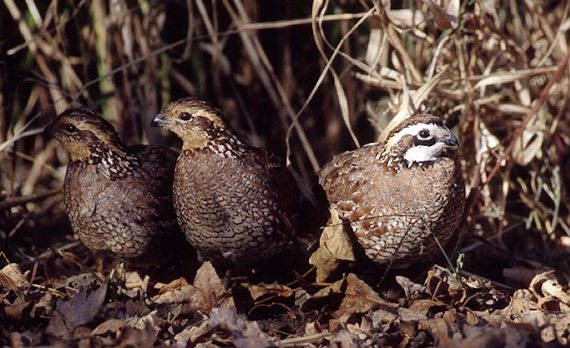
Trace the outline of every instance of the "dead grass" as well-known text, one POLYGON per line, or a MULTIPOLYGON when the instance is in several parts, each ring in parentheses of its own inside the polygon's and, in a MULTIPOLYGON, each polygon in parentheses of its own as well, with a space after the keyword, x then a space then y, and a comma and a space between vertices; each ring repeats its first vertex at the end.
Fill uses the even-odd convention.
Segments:
MULTIPOLYGON (((371 337, 386 339, 383 343, 403 344, 428 333, 422 344, 449 342, 458 331, 466 341, 476 336, 470 325, 491 338, 499 334, 487 328, 514 324, 523 313, 512 308, 525 299, 536 320, 528 339, 564 343, 568 336, 548 336, 543 327, 567 321, 568 259, 570 248, 570 149, 568 39, 570 3, 538 0, 404 1, 402 8, 389 9, 374 1, 264 2, 235 0, 170 2, 145 0, 134 3, 121 0, 112 2, 26 1, 2 0, 0 22, 2 52, 0 105, 0 244, 6 263, 20 265, 25 283, 6 285, 8 277, 0 278, 2 303, 14 311, 0 315, 1 320, 11 320, 11 328, 35 344, 48 343, 47 333, 33 333, 32 327, 44 327, 51 317, 17 318, 14 299, 29 304, 36 285, 56 289, 53 279, 65 275, 51 272, 72 259, 81 265, 87 254, 73 241, 63 215, 60 191, 67 156, 56 143, 47 143, 40 134, 44 125, 56 114, 78 102, 106 115, 129 143, 174 144, 174 140, 150 128, 150 120, 167 101, 187 95, 197 95, 224 109, 233 128, 252 144, 268 148, 285 158, 320 204, 319 211, 309 209, 301 216, 302 246, 315 243, 327 213, 314 173, 334 154, 384 137, 389 129, 411 113, 422 110, 439 115, 455 128, 462 143, 462 163, 470 197, 458 249, 462 261, 451 265, 463 278, 463 288, 455 288, 449 275, 432 272, 425 282, 399 283, 401 288, 414 288, 398 305, 419 314, 418 301, 445 295, 446 312, 429 307, 422 318, 396 310, 400 323, 396 332, 378 318, 378 306, 344 317, 338 308, 330 321, 297 312, 303 306, 285 299, 280 302, 300 324, 286 334, 262 328, 263 340, 284 345, 374 342, 371 337), (488 305, 489 317, 458 310, 469 301, 453 297, 461 291, 477 299, 499 292, 504 298, 504 307, 488 305), (450 328, 443 333, 436 313, 448 313, 452 306, 469 320, 445 317, 450 328), (405 332, 406 323, 414 323, 420 330, 405 332), (445 294, 431 287, 437 278, 445 294), (62 247, 64 251, 55 255, 48 250, 62 247), (555 279, 560 287, 547 285, 555 279)), ((218 345, 250 338, 230 331, 228 324, 255 331, 260 329, 220 311, 216 328, 207 327, 209 312, 199 322, 185 322, 198 328, 191 336, 203 343, 216 336, 218 345)), ((308 274, 292 289, 318 303, 313 273, 308 274)), ((165 323, 158 330, 157 342, 173 342, 165 323)), ((4 344, 19 342, 13 337, 0 341, 4 344)), ((165 317, 155 313, 152 320, 165 317)), ((345 289, 338 292, 348 298, 345 289)))

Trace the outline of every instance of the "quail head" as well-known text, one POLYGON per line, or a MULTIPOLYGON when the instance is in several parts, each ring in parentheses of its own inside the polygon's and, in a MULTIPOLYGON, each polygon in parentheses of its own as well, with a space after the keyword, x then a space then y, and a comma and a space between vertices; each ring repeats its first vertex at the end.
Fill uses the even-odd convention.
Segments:
POLYGON ((425 114, 416 114, 403 121, 390 132, 384 142, 367 144, 361 148, 335 156, 320 172, 319 182, 324 189, 332 209, 336 210, 341 218, 347 222, 366 255, 377 264, 389 264, 398 268, 403 268, 434 255, 439 250, 438 243, 443 246, 450 240, 460 221, 465 205, 464 183, 457 157, 458 140, 443 124, 439 118, 425 114))
POLYGON ((169 103, 153 121, 151 125, 164 127, 177 134, 183 141, 182 150, 177 160, 173 190, 174 202, 178 221, 188 240, 199 252, 201 256, 220 264, 250 265, 279 253, 295 234, 295 213, 298 197, 297 188, 288 170, 269 152, 251 146, 240 140, 223 120, 220 111, 197 99, 186 98, 169 103))
POLYGON ((128 147, 124 145, 112 125, 100 115, 84 108, 73 108, 64 112, 45 128, 45 133, 61 142, 70 155, 70 162, 67 168, 64 184, 64 199, 65 211, 74 232, 89 249, 100 252, 107 252, 128 260, 141 259, 161 251, 156 249, 162 247, 179 233, 172 201, 171 191, 176 153, 166 149, 141 145, 128 147))

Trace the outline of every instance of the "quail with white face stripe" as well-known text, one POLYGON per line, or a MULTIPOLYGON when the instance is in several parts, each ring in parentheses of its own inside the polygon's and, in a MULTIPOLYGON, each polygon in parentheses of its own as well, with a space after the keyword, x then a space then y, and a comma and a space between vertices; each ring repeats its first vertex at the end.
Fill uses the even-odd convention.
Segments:
POLYGON ((368 144, 359 149, 336 155, 319 173, 319 181, 326 193, 330 204, 348 224, 352 232, 368 257, 377 264, 390 264, 395 267, 407 267, 438 252, 438 243, 443 246, 449 241, 459 224, 465 203, 464 183, 458 160, 459 141, 437 117, 426 114, 416 114, 403 121, 391 131, 384 142, 368 144))

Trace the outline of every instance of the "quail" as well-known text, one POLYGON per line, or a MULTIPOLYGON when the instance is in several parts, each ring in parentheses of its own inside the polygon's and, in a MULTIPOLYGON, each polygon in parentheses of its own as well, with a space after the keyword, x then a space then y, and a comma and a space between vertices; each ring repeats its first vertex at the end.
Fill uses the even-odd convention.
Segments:
POLYGON ((372 143, 355 150, 336 155, 319 173, 319 182, 323 188, 331 206, 347 224, 368 258, 378 265, 390 265, 397 268, 405 268, 433 256, 439 250, 438 243, 443 246, 451 239, 460 222, 465 203, 464 183, 458 160, 457 150, 459 146, 458 140, 438 117, 426 114, 416 114, 404 120, 391 131, 383 142, 372 143))
POLYGON ((220 265, 234 266, 239 265, 251 265, 280 253, 295 234, 295 212, 297 208, 298 192, 292 176, 276 157, 266 150, 253 147, 242 141, 226 124, 220 111, 195 98, 185 98, 170 103, 152 120, 152 125, 167 128, 183 140, 182 148, 176 164, 173 192, 175 209, 179 223, 188 240, 198 251, 200 256, 220 265))
POLYGON ((100 115, 85 108, 71 108, 59 115, 45 130, 46 135, 57 139, 69 153, 70 158, 65 177, 63 190, 65 211, 74 232, 85 246, 96 252, 110 253, 126 260, 139 260, 161 252, 168 253, 157 249, 176 239, 176 234, 180 232, 173 207, 171 191, 176 155, 174 151, 161 148, 141 145, 127 146, 122 142, 113 126, 100 115))

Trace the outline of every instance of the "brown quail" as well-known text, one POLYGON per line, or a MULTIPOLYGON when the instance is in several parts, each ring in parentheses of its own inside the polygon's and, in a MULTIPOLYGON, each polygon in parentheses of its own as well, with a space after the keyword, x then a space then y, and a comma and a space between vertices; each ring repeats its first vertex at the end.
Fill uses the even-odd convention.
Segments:
POLYGON ((262 149, 255 148, 241 141, 224 122, 220 111, 195 98, 185 98, 168 104, 153 121, 151 125, 164 127, 177 134, 183 141, 182 150, 177 161, 173 188, 175 208, 179 223, 189 242, 199 251, 200 255, 219 264, 232 265, 250 265, 279 253, 292 238, 295 231, 295 221, 294 217, 298 196, 297 188, 288 170, 270 153, 262 149))
POLYGON ((384 142, 368 144, 359 149, 336 155, 320 172, 320 183, 324 189, 332 209, 336 209, 343 220, 347 222, 366 255, 377 264, 389 264, 398 268, 406 267, 436 254, 439 249, 437 243, 444 245, 450 240, 460 221, 465 203, 464 183, 457 157, 458 140, 443 124, 439 118, 425 114, 417 114, 403 121, 391 131, 384 142))
MULTIPOLYGON (((59 115, 56 120, 46 127, 45 132, 62 143, 70 155, 70 162, 67 168, 64 184, 64 202, 66 214, 76 235, 91 251, 108 252, 127 260, 144 258, 148 255, 161 252, 158 248, 175 237, 176 233, 180 233, 173 208, 171 191, 176 153, 166 149, 141 145, 127 147, 123 143, 112 125, 101 116, 85 108, 72 108, 59 115)), ((167 250, 161 251, 167 255, 167 250)))

